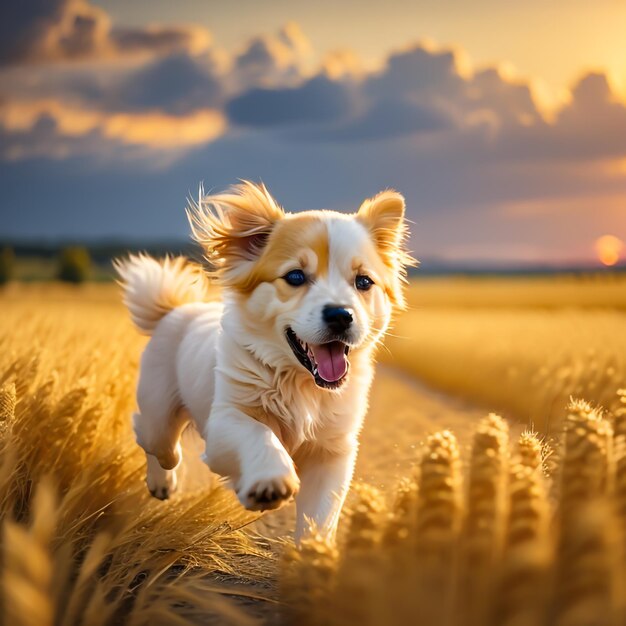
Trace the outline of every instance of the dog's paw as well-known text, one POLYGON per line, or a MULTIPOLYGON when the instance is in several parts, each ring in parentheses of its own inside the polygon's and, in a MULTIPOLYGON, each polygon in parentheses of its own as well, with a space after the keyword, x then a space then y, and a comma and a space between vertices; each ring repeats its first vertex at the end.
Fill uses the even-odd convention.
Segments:
POLYGON ((160 500, 166 500, 177 491, 177 480, 175 471, 164 471, 158 476, 151 475, 149 474, 146 479, 146 483, 149 491, 152 496, 160 500))
POLYGON ((260 478, 240 488, 237 493, 239 500, 246 509, 254 511, 261 511, 277 509, 290 500, 297 492, 299 488, 299 480, 295 472, 292 472, 273 476, 260 478))

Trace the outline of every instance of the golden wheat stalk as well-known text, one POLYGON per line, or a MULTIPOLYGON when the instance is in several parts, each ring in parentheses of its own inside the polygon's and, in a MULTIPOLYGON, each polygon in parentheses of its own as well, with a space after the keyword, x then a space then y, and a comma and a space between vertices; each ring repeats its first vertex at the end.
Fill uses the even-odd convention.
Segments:
POLYGON ((55 607, 51 592, 54 570, 51 552, 51 543, 54 537, 57 511, 53 491, 49 485, 43 485, 38 488, 33 501, 33 520, 29 529, 6 519, 3 525, 3 564, 2 573, 4 623, 19 626, 54 626, 55 607))
POLYGON ((468 623, 485 624, 489 607, 488 598, 492 592, 494 567, 501 557, 508 509, 509 439, 508 423, 498 415, 490 414, 481 420, 474 435, 470 461, 467 497, 467 510, 463 532, 463 543, 459 576, 461 596, 459 609, 468 623))
POLYGON ((626 439, 626 389, 619 389, 617 393, 618 399, 618 405, 613 415, 613 425, 615 438, 626 439))
POLYGON ((374 564, 378 571, 380 583, 372 589, 373 617, 371 621, 375 624, 384 623, 390 626, 404 626, 406 619, 411 619, 415 596, 415 541, 418 485, 414 477, 406 477, 397 485, 392 506, 385 519, 381 545, 377 552, 377 559, 374 564))
POLYGON ((376 624, 376 613, 377 595, 372 592, 379 572, 383 571, 385 554, 380 548, 384 518, 386 511, 384 499, 379 490, 369 484, 357 483, 353 488, 356 501, 349 509, 350 519, 346 538, 337 573, 337 581, 332 605, 334 624, 376 624))
POLYGON ((415 589, 408 594, 413 603, 405 603, 406 619, 412 614, 418 616, 421 622, 432 624, 443 623, 450 617, 454 596, 455 571, 457 566, 458 537, 462 522, 462 485, 459 447, 455 436, 449 431, 443 431, 434 434, 428 438, 419 463, 419 477, 415 547, 415 589))
POLYGON ((294 546, 285 547, 280 574, 280 598, 285 604, 289 622, 304 626, 322 626, 329 623, 332 616, 332 592, 336 583, 336 577, 338 562, 338 553, 335 545, 322 535, 313 527, 307 537, 302 540, 299 549, 294 546))
MULTIPOLYGON (((518 626, 541 624, 545 617, 549 598, 548 591, 549 576, 553 550, 550 532, 551 513, 545 481, 539 457, 533 455, 521 455, 519 462, 513 464, 510 471, 509 508, 503 559, 500 566, 493 606, 493 618, 496 624, 518 626)), ((521 438, 525 444, 531 443, 533 454, 540 450, 537 439, 529 441, 525 432, 521 438)))
POLYGON ((496 414, 490 414, 480 422, 474 436, 469 469, 469 485, 467 499, 467 514, 465 523, 464 536, 469 560, 477 566, 489 565, 499 556, 502 546, 508 501, 507 494, 509 450, 509 430, 506 421, 496 414))
POLYGON ((357 499, 350 512, 348 532, 345 549, 347 553, 352 551, 359 552, 369 550, 381 540, 381 524, 386 508, 384 498, 379 490, 373 486, 365 483, 357 483, 352 488, 357 499))
POLYGON ((615 468, 615 502, 619 518, 622 522, 624 529, 626 529, 626 390, 621 388, 618 392, 619 405, 613 414, 614 446, 615 468))
POLYGON ((520 463, 533 469, 537 468, 547 474, 549 473, 547 465, 553 453, 553 451, 548 442, 538 433, 531 430, 526 430, 519 436, 517 448, 520 463))
POLYGON ((419 555, 448 551, 455 540, 461 524, 461 474, 459 448, 455 436, 449 431, 443 431, 429 437, 421 459, 417 511, 416 548, 419 555))
POLYGON ((382 538, 383 546, 391 550, 398 548, 398 556, 406 552, 406 547, 411 543, 415 536, 415 528, 417 512, 417 499, 418 489, 417 482, 412 478, 403 478, 396 487, 395 498, 392 508, 388 515, 382 538))
POLYGON ((3 461, 5 456, 4 452, 10 438, 10 432, 13 426, 15 417, 15 410, 17 401, 17 397, 15 383, 4 383, 0 389, 0 465, 3 461))
POLYGON ((612 626, 624 623, 624 554, 623 535, 612 510, 604 498, 589 501, 578 508, 576 516, 572 516, 562 529, 557 567, 558 571, 554 610, 556 626, 578 626, 593 624, 612 626))
POLYGON ((0 389, 0 422, 11 422, 14 418, 17 399, 16 388, 15 383, 5 383, 0 389))
POLYGON ((615 470, 613 451, 613 431, 609 422, 603 418, 601 412, 585 402, 580 400, 571 400, 565 422, 564 445, 563 457, 560 469, 560 499, 563 516, 574 514, 577 507, 600 495, 611 491, 613 485, 615 470))

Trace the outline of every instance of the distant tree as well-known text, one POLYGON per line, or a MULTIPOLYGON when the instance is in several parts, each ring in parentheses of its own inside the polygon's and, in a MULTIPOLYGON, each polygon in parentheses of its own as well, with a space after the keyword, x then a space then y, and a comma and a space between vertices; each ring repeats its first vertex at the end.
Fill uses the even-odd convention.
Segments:
POLYGON ((87 250, 83 247, 75 246, 77 247, 69 247, 62 249, 59 256, 57 278, 62 281, 77 284, 83 282, 89 278, 91 267, 91 259, 87 250))
POLYGON ((0 250, 0 285, 6 284, 8 282, 13 278, 15 270, 15 257, 13 249, 9 247, 5 247, 0 250))

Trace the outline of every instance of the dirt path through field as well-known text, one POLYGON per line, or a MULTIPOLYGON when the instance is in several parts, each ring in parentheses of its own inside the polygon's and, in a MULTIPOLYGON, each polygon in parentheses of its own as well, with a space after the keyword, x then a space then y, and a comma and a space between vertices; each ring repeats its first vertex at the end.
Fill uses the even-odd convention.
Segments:
MULTIPOLYGON (((392 493, 397 482, 414 471, 414 465, 418 458, 420 445, 430 433, 449 428, 456 435, 463 450, 463 459, 467 461, 471 438, 477 423, 487 412, 464 401, 456 399, 427 387, 402 371, 388 366, 379 365, 372 392, 370 408, 361 437, 361 443, 354 480, 366 482, 375 486, 385 493, 392 493)), ((256 523, 257 530, 261 535, 284 536, 292 533, 294 525, 293 506, 275 513, 267 515, 256 523)), ((525 426, 520 424, 511 424, 511 437, 516 438, 525 426)))
MULTIPOLYGON (((354 480, 366 482, 375 486, 385 494, 393 493, 395 484, 404 477, 412 473, 419 454, 420 442, 424 441, 429 434, 444 429, 450 429, 455 433, 464 452, 463 457, 466 462, 472 435, 478 421, 486 415, 486 411, 428 388, 400 370, 379 364, 372 392, 370 409, 361 438, 361 445, 354 480)), ((295 507, 291 505, 277 512, 270 513, 260 518, 251 528, 262 537, 287 538, 292 535, 295 523, 295 507)), ((201 441, 187 441, 185 489, 196 488, 204 481, 214 479, 200 461, 201 441)), ((237 596, 232 597, 240 606, 265 623, 273 623, 278 619, 276 604, 272 601, 252 600, 237 596)), ((261 597, 271 598, 277 592, 266 586, 260 587, 252 583, 246 590, 261 597)), ((511 424, 511 437, 516 437, 523 429, 523 425, 511 424)))

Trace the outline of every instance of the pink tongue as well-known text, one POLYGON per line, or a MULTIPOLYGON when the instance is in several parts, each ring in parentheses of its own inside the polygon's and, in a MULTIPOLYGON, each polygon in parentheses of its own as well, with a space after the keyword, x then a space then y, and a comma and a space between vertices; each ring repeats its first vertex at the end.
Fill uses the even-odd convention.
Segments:
POLYGON ((311 347, 318 367, 318 372, 321 378, 328 382, 336 382, 344 376, 347 370, 347 363, 344 344, 340 342, 332 342, 311 347))

